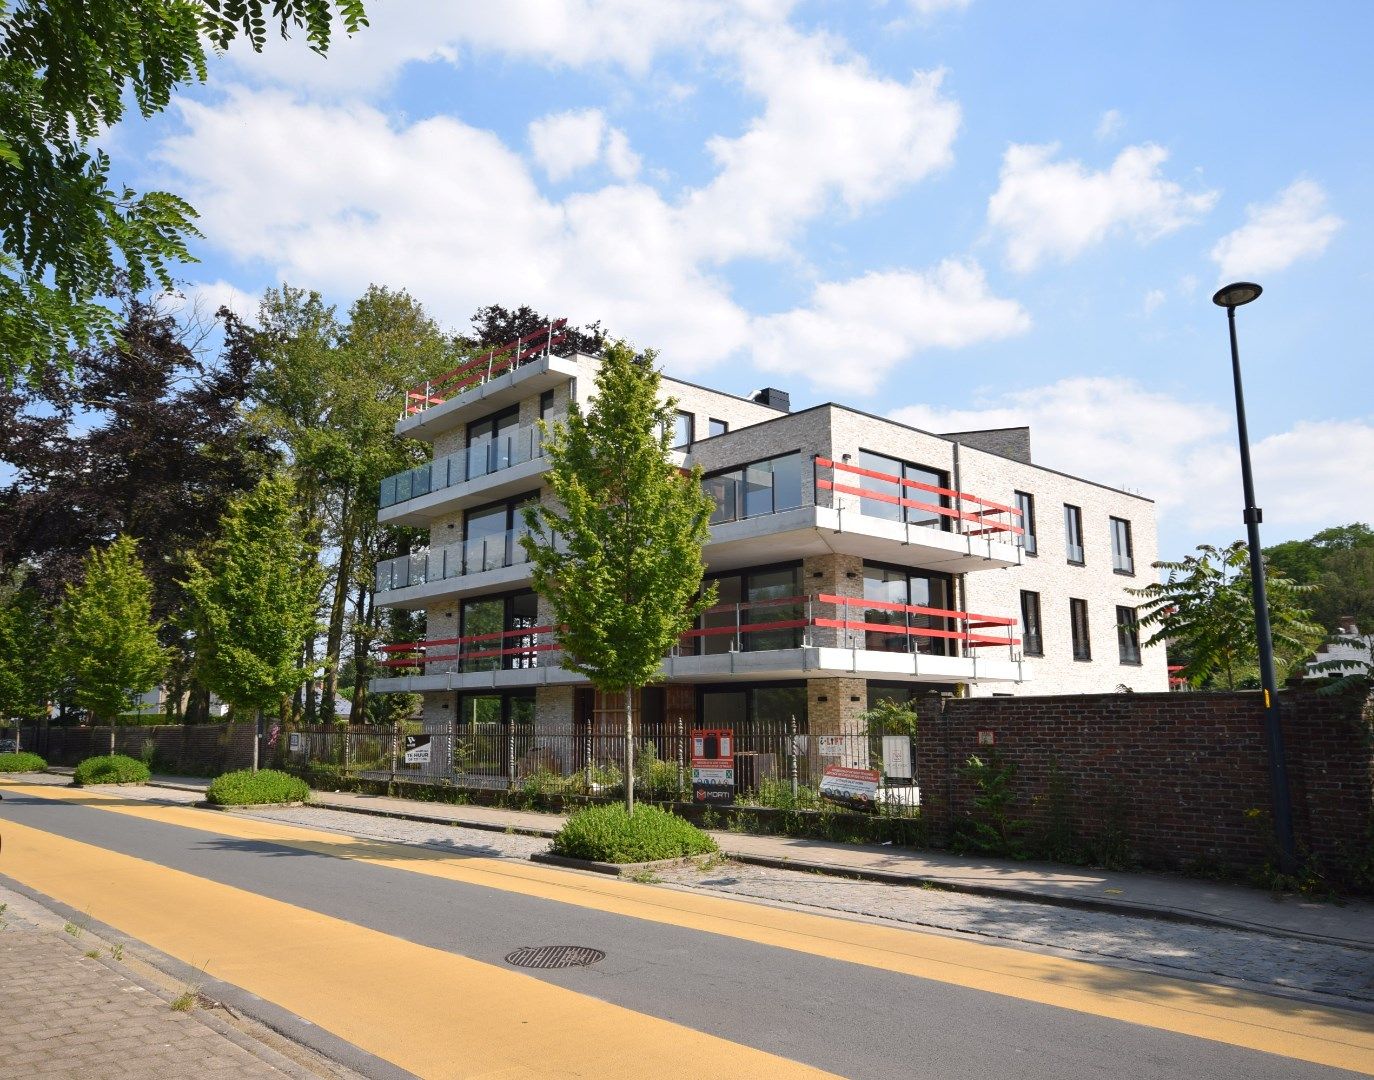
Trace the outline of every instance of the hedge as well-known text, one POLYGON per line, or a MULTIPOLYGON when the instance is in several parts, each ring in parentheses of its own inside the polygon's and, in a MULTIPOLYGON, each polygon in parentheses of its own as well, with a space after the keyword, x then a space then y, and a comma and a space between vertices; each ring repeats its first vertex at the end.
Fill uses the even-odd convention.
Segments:
POLYGON ((256 772, 244 770, 224 774, 212 780, 207 791, 208 802, 218 805, 250 805, 304 802, 309 798, 310 790, 304 780, 276 770, 264 769, 256 772))
POLYGON ((46 770, 48 764, 41 756, 28 752, 18 752, 0 753, 0 773, 17 772, 40 772, 46 770))
POLYGON ((631 817, 620 803, 584 809, 572 815, 553 840, 553 852, 568 857, 615 863, 630 863, 676 858, 717 851, 717 845, 711 837, 685 820, 651 805, 640 805, 631 817))
POLYGON ((129 784, 146 783, 150 778, 150 770, 143 762, 125 755, 117 754, 90 757, 80 762, 74 770, 74 783, 79 786, 106 784, 129 784))

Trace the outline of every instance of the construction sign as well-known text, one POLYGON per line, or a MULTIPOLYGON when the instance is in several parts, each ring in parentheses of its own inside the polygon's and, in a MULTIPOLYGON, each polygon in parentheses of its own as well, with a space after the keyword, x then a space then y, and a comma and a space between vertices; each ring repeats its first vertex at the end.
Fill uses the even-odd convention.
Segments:
POLYGON ((693 802, 700 804, 725 805, 733 803, 735 779, 733 729, 693 729, 692 734, 692 753, 691 758, 693 802))

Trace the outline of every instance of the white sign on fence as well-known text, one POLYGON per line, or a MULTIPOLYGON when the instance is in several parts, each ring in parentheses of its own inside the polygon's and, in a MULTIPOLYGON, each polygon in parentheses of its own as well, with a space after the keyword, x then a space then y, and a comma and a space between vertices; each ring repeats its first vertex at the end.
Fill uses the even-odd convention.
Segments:
POLYGON ((408 765, 413 764, 429 764, 431 760, 431 735, 405 735, 404 763, 408 765))
POLYGON ((291 733, 289 737, 289 748, 291 752, 298 752, 301 748, 301 735, 298 733, 291 733))
POLYGON ((844 753, 844 736, 833 736, 821 735, 817 737, 819 746, 819 756, 824 757, 842 757, 844 753))
POLYGON ((882 753, 886 774, 892 778, 908 779, 913 778, 910 737, 905 735, 885 735, 882 739, 882 753))
POLYGON ((875 799, 880 777, 876 770, 862 769, 831 765, 825 768, 819 791, 822 796, 852 805, 871 807, 875 799))

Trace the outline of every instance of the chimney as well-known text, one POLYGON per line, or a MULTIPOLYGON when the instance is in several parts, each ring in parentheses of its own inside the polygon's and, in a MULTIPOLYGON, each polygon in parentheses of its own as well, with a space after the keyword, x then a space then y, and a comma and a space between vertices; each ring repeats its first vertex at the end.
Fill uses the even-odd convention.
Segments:
POLYGON ((753 396, 754 401, 765 405, 781 412, 790 412, 790 396, 787 392, 774 388, 768 387, 756 392, 753 396))

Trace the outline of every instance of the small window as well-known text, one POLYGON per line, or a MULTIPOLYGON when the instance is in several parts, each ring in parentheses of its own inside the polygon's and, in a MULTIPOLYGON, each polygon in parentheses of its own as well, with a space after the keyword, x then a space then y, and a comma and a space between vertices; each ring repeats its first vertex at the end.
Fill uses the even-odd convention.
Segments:
POLYGON ((1131 607, 1117 606, 1116 610, 1120 659, 1121 664, 1139 665, 1141 661, 1141 651, 1137 610, 1131 607))
POLYGON ((708 418, 708 437, 713 437, 727 433, 729 429, 728 422, 714 418, 708 418))
POLYGON ((1087 604, 1086 600, 1075 598, 1069 598, 1073 659, 1083 661, 1091 660, 1087 604))
POLYGON ((688 412, 678 411, 675 419, 674 448, 679 449, 690 446, 694 440, 694 415, 688 412))
POLYGON ((1081 508, 1066 503, 1064 507, 1065 525, 1066 553, 1068 562, 1075 565, 1084 565, 1085 560, 1084 556, 1081 508))
POLYGON ((1113 564, 1114 572, 1134 575, 1133 551, 1131 525, 1128 520, 1112 517, 1110 520, 1113 564))
POLYGON ((539 414, 541 419, 547 419, 552 412, 554 406, 555 394, 553 390, 548 390, 541 393, 539 404, 539 414))
POLYGON ((1023 654, 1029 656, 1044 656, 1041 628, 1040 594, 1032 591, 1021 591, 1021 617, 1023 633, 1023 654))
POLYGON ((1020 515, 1018 523, 1023 530, 1023 546, 1026 553, 1033 555, 1037 553, 1034 498, 1031 494, 1019 491, 1015 491, 1014 496, 1014 504, 1020 515))

